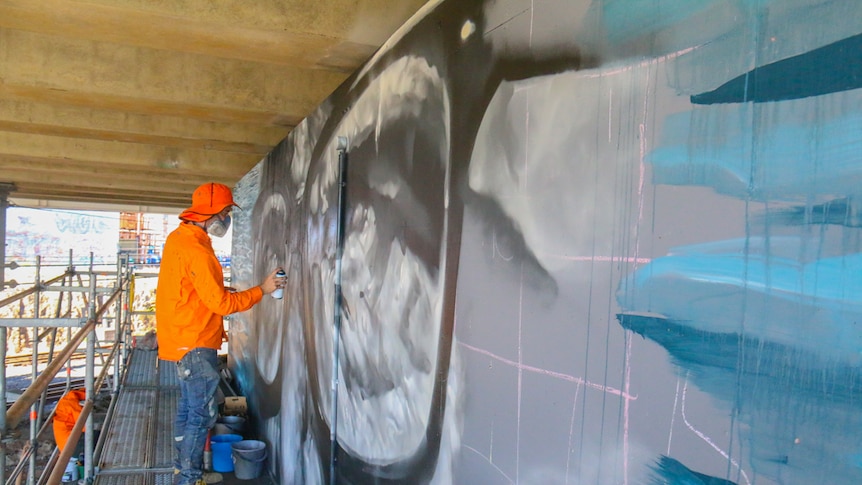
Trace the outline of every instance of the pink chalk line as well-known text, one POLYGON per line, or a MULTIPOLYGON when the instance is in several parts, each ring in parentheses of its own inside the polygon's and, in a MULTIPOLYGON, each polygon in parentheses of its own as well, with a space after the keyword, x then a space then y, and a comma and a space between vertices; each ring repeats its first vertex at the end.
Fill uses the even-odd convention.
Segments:
POLYGON ((518 363, 494 354, 486 350, 478 348, 459 341, 458 345, 472 351, 485 355, 505 364, 521 370, 557 378, 562 380, 579 384, 613 395, 619 396, 627 400, 636 400, 638 396, 633 396, 621 390, 608 386, 591 382, 582 378, 518 363))

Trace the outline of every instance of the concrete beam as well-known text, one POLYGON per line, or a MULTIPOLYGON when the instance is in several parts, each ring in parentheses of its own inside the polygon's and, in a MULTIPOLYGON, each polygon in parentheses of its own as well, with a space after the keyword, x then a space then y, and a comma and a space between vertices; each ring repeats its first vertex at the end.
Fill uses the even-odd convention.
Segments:
POLYGON ((142 0, 0 0, 0 182, 15 182, 14 200, 55 207, 74 201, 79 206, 185 208, 192 189, 209 179, 233 185, 315 108, 399 26, 426 2, 417 0, 142 0))
POLYGON ((204 172, 175 169, 161 169, 66 158, 28 157, 0 155, 0 182, 14 183, 16 190, 14 194, 14 203, 40 207, 81 207, 88 205, 100 206, 96 210, 135 210, 164 212, 171 208, 181 208, 187 205, 194 189, 203 182, 214 181, 233 186, 242 174, 220 172, 213 168, 204 172))
POLYGON ((116 5, 129 10, 157 12, 167 15, 191 20, 200 19, 205 22, 223 25, 244 25, 264 30, 300 32, 345 39, 355 42, 378 46, 428 0, 257 0, 253 2, 242 0, 223 0, 216 2, 205 0, 87 0, 85 4, 116 5))
POLYGON ((182 195, 165 191, 149 190, 145 195, 127 189, 93 188, 69 183, 64 185, 35 183, 23 183, 19 185, 16 183, 16 190, 13 195, 16 198, 28 198, 34 195, 49 200, 74 200, 111 202, 109 201, 144 203, 151 205, 163 205, 169 207, 187 207, 190 203, 190 195, 186 194, 182 195))
POLYGON ((206 121, 252 123, 294 126, 334 90, 345 78, 345 74, 316 70, 305 70, 292 67, 202 56, 193 54, 53 36, 3 28, 0 32, 0 85, 0 97, 82 106, 135 113, 189 117, 206 121))
POLYGON ((58 200, 45 198, 40 194, 31 194, 25 198, 13 196, 9 198, 10 204, 20 207, 57 209, 78 211, 83 210, 93 211, 134 212, 177 215, 187 206, 188 202, 184 205, 176 204, 172 206, 158 205, 148 205, 140 197, 136 200, 120 202, 108 200, 88 201, 82 201, 70 199, 58 200))
MULTIPOLYGON (((127 191, 139 194, 142 184, 147 183, 155 187, 157 182, 158 189, 167 192, 173 192, 191 194, 200 183, 200 176, 194 178, 190 176, 172 176, 163 173, 159 180, 140 176, 137 172, 112 169, 103 170, 98 173, 90 173, 79 170, 73 171, 32 169, 27 167, 10 170, 6 163, 0 162, 0 166, 3 172, 2 179, 19 187, 29 184, 51 184, 61 186, 66 185, 93 189, 109 189, 115 191, 127 191)), ((214 182, 229 183, 234 181, 218 177, 210 177, 214 182)))
POLYGON ((116 141, 186 148, 207 149, 243 153, 266 154, 290 131, 285 127, 272 127, 233 123, 216 123, 176 117, 138 114, 101 110, 85 107, 70 106, 0 99, 0 131, 6 131, 108 141, 116 141))
MULTIPOLYGON (((170 207, 180 208, 190 205, 190 195, 198 184, 183 186, 179 184, 162 184, 164 188, 158 190, 151 188, 145 191, 139 190, 141 183, 130 182, 126 180, 114 180, 109 186, 101 179, 89 180, 81 178, 71 178, 63 179, 59 176, 50 175, 40 180, 15 180, 16 190, 13 195, 14 199, 44 199, 61 201, 96 202, 119 204, 129 203, 135 206, 143 205, 147 206, 170 207)), ((16 173, 16 178, 20 179, 20 175, 16 173)))
POLYGON ((57 162, 57 168, 63 164, 74 166, 81 162, 100 164, 106 169, 109 167, 122 170, 135 169, 163 169, 183 173, 232 177, 237 180, 263 158, 254 154, 223 152, 213 150, 167 147, 130 143, 101 141, 7 132, 0 132, 0 156, 8 160, 51 160, 57 162), (57 158, 55 154, 63 154, 63 158, 57 158))
POLYGON ((0 26, 15 29, 166 50, 178 50, 203 55, 348 72, 369 57, 387 37, 424 4, 426 0, 363 0, 346 2, 342 0, 260 0, 253 2, 238 0, 188 0, 184 1, 110 0, 70 1, 66 0, 2 0, 0 4, 0 26))
POLYGON ((195 187, 207 181, 213 181, 231 185, 235 184, 239 177, 232 173, 225 174, 214 170, 203 173, 175 170, 142 168, 124 165, 120 166, 107 165, 103 162, 96 162, 84 160, 74 160, 58 158, 49 158, 10 156, 0 154, 0 180, 18 177, 22 180, 37 181, 40 173, 63 175, 64 180, 75 180, 81 178, 99 177, 106 176, 122 180, 135 180, 139 185, 137 191, 153 186, 164 187, 163 182, 167 180, 177 183, 186 184, 195 187))

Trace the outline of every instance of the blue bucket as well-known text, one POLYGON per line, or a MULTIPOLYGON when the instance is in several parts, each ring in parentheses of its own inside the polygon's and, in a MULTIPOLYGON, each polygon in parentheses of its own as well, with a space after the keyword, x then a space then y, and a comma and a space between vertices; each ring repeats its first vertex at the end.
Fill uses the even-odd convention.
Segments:
POLYGON ((242 441, 242 436, 235 434, 224 434, 211 436, 212 465, 215 472, 234 472, 234 464, 232 458, 232 450, 231 443, 242 441))

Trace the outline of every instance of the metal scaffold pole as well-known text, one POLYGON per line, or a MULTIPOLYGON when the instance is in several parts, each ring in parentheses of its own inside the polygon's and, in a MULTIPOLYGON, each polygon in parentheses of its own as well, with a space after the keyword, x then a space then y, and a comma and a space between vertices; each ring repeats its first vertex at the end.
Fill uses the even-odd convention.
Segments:
MULTIPOLYGON (((121 332, 127 308, 125 294, 122 294, 116 309, 116 316, 114 328, 114 346, 118 349, 122 338, 121 332)), ((128 261, 123 259, 118 254, 117 261, 117 285, 122 289, 124 286, 125 277, 128 272, 128 261)), ((115 397, 119 391, 120 357, 114 358, 114 367, 112 385, 112 393, 115 397)))
MULTIPOLYGON (((7 329, 4 327, 0 327, 0 358, 4 362, 4 366, 0 366, 0 398, 3 404, 0 414, 0 466, 0 483, 5 483, 6 443, 5 445, 7 423, 6 422, 6 371, 5 366, 7 342, 7 329)), ((5 256, 6 238, 6 215, 8 204, 8 195, 15 188, 12 184, 0 183, 0 292, 5 288, 5 276, 6 260, 5 256)))
MULTIPOLYGON (((27 480, 27 485, 35 485, 36 475, 36 466, 38 450, 38 445, 37 436, 39 428, 38 417, 38 401, 34 401, 30 409, 30 443, 31 451, 29 461, 29 466, 27 480)), ((32 337, 31 341, 32 357, 31 382, 35 382, 38 376, 39 331, 39 327, 35 324, 32 328, 32 337)), ((38 321, 40 314, 41 280, 41 256, 36 256, 36 271, 35 282, 36 290, 34 295, 34 321, 38 321)))
MULTIPOLYGON (((93 325, 87 337, 86 356, 86 366, 85 385, 87 400, 88 404, 92 405, 96 399, 94 387, 95 373, 95 351, 96 329, 93 325)), ((93 459, 95 442, 94 427, 94 418, 91 412, 87 417, 85 427, 85 442, 84 475, 85 483, 89 484, 93 482, 94 478, 94 466, 93 459)), ((88 316, 93 320, 96 316, 96 274, 94 270, 93 259, 93 254, 91 251, 90 256, 89 276, 90 278, 89 309, 88 316)))
MULTIPOLYGON (((46 464, 41 478, 32 470, 40 439, 44 439, 54 417, 53 411, 46 418, 39 411, 44 404, 48 387, 63 367, 67 368, 66 392, 69 391, 69 363, 79 346, 87 339, 87 374, 84 385, 88 395, 78 420, 65 443, 77 443, 85 427, 93 431, 84 437, 85 455, 86 459, 84 481, 89 484, 94 482, 98 454, 94 447, 95 429, 92 411, 97 392, 113 367, 115 380, 122 372, 122 362, 118 373, 112 360, 120 354, 116 340, 107 359, 103 360, 99 377, 95 376, 96 327, 113 305, 119 305, 128 276, 123 265, 118 268, 116 284, 111 287, 98 288, 97 278, 102 272, 94 271, 94 255, 90 254, 89 285, 85 286, 78 273, 80 286, 66 286, 66 280, 70 281, 75 274, 70 251, 70 267, 62 274, 42 282, 43 261, 38 256, 36 262, 36 280, 34 286, 0 300, 0 307, 34 296, 34 317, 0 318, 0 332, 10 327, 34 329, 32 341, 33 352, 29 358, 34 369, 40 364, 38 342, 61 327, 75 327, 80 329, 59 353, 47 355, 47 367, 41 372, 33 370, 31 383, 2 415, 3 421, 1 441, 8 445, 10 439, 9 428, 14 428, 26 418, 29 410, 31 430, 27 443, 14 470, 0 481, 0 485, 15 485, 26 477, 28 483, 44 484, 46 478, 56 484, 60 482, 67 463, 73 460, 74 446, 66 446, 60 454, 55 450, 46 464), (72 292, 81 292, 85 298, 87 318, 70 318, 72 292), (40 296, 47 292, 59 292, 53 318, 41 315, 42 302, 40 296), (62 315, 63 293, 68 293, 69 309, 67 315, 62 315), (31 429, 35 423, 37 429, 34 437, 31 429), (104 302, 101 294, 109 294, 104 302), (45 327, 44 333, 39 332, 39 327, 45 327)), ((0 383, 0 394, 5 394, 5 366, 0 383)), ((125 315, 117 309, 119 318, 125 315)))
MULTIPOLYGON (((71 384, 72 368, 71 359, 66 361, 66 383, 65 392, 69 392, 71 389, 71 384)), ((69 273, 69 281, 71 286, 73 279, 72 275, 74 272, 74 265, 73 252, 70 248, 69 253, 69 265, 66 272, 69 273)), ((68 315, 71 316, 73 307, 72 299, 72 295, 70 292, 68 302, 68 315)), ((67 341, 71 341, 73 332, 70 326, 67 330, 67 341)))

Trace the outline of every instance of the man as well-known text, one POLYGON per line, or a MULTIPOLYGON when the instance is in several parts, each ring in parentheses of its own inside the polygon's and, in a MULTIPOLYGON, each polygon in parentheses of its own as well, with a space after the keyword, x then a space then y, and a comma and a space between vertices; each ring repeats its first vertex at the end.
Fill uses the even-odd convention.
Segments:
POLYGON ((181 485, 203 484, 202 462, 206 436, 218 417, 215 397, 219 382, 217 351, 225 338, 223 316, 249 309, 268 294, 284 285, 284 279, 275 277, 276 269, 258 286, 244 291, 235 291, 224 286, 222 268, 213 251, 210 236, 223 237, 230 225, 230 211, 235 205, 230 188, 219 183, 207 183, 197 188, 192 195, 192 205, 180 214, 181 223, 168 237, 164 247, 156 293, 157 334, 160 359, 176 362, 181 391, 175 423, 175 444, 178 456, 176 464, 176 484, 181 485))

